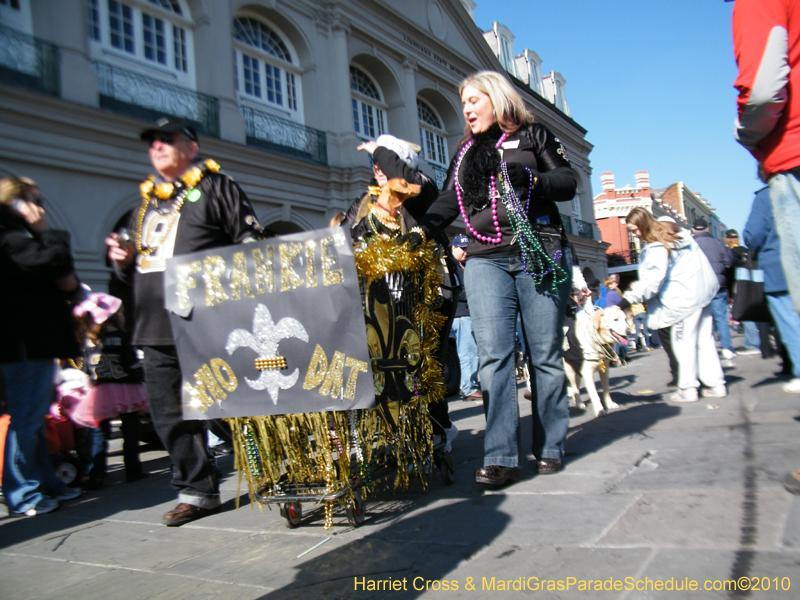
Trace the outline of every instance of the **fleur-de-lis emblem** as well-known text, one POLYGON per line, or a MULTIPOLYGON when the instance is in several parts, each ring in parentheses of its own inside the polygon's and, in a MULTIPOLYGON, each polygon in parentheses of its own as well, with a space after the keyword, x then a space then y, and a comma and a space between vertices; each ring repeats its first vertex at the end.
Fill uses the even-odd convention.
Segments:
MULTIPOLYGON (((299 321, 289 317, 281 319, 278 323, 274 323, 269 309, 264 304, 258 304, 255 311, 252 332, 242 329, 235 329, 229 334, 226 346, 227 353, 232 355, 234 351, 241 347, 248 347, 255 351, 259 357, 271 357, 277 355, 279 342, 284 339, 293 338, 308 342, 308 335, 305 329, 299 321)), ((267 390, 274 404, 277 405, 279 390, 291 388, 296 382, 299 376, 299 372, 296 368, 290 375, 283 375, 277 370, 264 370, 258 379, 252 380, 245 378, 246 383, 254 390, 267 390)))

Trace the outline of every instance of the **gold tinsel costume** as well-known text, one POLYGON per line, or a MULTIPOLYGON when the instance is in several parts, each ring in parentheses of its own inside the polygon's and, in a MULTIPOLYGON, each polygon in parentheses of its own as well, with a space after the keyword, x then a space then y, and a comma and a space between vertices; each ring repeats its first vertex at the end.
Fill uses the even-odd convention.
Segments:
MULTIPOLYGON (((433 310, 442 283, 433 242, 427 242, 410 251, 406 243, 400 246, 376 236, 354 248, 356 266, 363 292, 369 351, 372 359, 377 409, 248 417, 229 419, 234 437, 236 467, 247 482, 251 499, 278 500, 281 491, 290 488, 295 496, 319 494, 320 486, 324 486, 324 496, 336 495, 349 502, 356 486, 368 491, 373 487, 372 474, 388 469, 396 471, 393 488, 408 488, 409 468, 418 473, 426 473, 432 463, 432 431, 427 409, 428 403, 443 400, 445 388, 440 364, 436 358, 440 329, 447 318, 433 310)), ((331 526, 332 502, 326 502, 326 528, 331 526)))

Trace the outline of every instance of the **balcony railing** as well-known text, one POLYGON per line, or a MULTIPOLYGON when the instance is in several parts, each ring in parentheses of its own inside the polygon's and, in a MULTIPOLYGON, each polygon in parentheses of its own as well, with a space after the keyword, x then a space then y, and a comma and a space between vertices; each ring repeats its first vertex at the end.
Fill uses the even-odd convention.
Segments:
POLYGON ((429 162, 427 162, 434 174, 434 180, 436 184, 438 189, 441 190, 445 182, 447 174, 447 169, 439 165, 429 162))
POLYGON ((149 77, 142 74, 97 61, 93 63, 98 79, 101 107, 110 111, 145 120, 152 121, 164 116, 170 116, 180 118, 190 122, 201 132, 219 138, 219 104, 216 98, 149 77))
POLYGON ((567 233, 571 235, 575 235, 582 238, 589 239, 594 239, 593 228, 592 224, 589 222, 583 221, 567 215, 561 214, 561 219, 567 233))
POLYGON ((60 92, 59 77, 59 50, 57 46, 5 26, 0 25, 0 82, 54 96, 58 96, 60 92))
POLYGON ((288 120, 248 107, 240 107, 246 123, 247 144, 254 146, 261 147, 283 155, 308 160, 315 163, 327 165, 327 140, 325 132, 298 124, 288 120))
POLYGON ((612 253, 607 254, 608 266, 611 267, 633 264, 638 264, 639 253, 636 249, 632 249, 627 251, 612 253))

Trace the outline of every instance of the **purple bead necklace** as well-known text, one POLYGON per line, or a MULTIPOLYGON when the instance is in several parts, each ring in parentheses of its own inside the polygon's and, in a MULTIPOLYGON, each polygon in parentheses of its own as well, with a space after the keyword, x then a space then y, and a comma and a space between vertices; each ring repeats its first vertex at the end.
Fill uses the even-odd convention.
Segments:
MULTIPOLYGON (((500 244, 502 240, 502 234, 498 219, 497 210, 497 201, 500 194, 497 189, 496 184, 495 174, 491 173, 489 194, 491 202, 492 218, 496 233, 496 237, 486 236, 477 232, 472 226, 466 213, 463 202, 462 193, 463 191, 459 182, 459 177, 460 167, 464 157, 469 149, 474 145, 474 140, 470 139, 461 149, 456 165, 455 174, 456 192, 459 206, 464 223, 471 234, 477 239, 485 243, 500 244)), ((504 132, 496 143, 495 148, 499 149, 507 138, 509 133, 504 132)))

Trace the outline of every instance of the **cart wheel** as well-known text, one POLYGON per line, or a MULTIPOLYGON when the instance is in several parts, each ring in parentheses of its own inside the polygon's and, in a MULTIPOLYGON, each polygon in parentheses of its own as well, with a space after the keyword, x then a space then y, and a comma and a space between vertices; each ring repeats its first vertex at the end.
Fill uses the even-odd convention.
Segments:
POLYGON ((302 518, 302 505, 298 502, 287 502, 281 507, 280 511, 281 515, 287 520, 287 527, 291 528, 295 528, 299 526, 302 518))
POLYGON ((455 474, 454 463, 451 456, 448 452, 443 452, 438 463, 440 474, 445 485, 449 486, 455 482, 455 474))
POLYGON ((79 467, 79 462, 78 458, 70 454, 66 454, 61 457, 61 459, 56 469, 55 474, 57 478, 63 481, 66 485, 70 486, 77 482, 79 467))
POLYGON ((346 513, 348 521, 353 527, 359 527, 364 523, 366 514, 366 505, 362 499, 359 491, 355 490, 353 493, 353 500, 352 504, 348 505, 346 509, 346 513))

